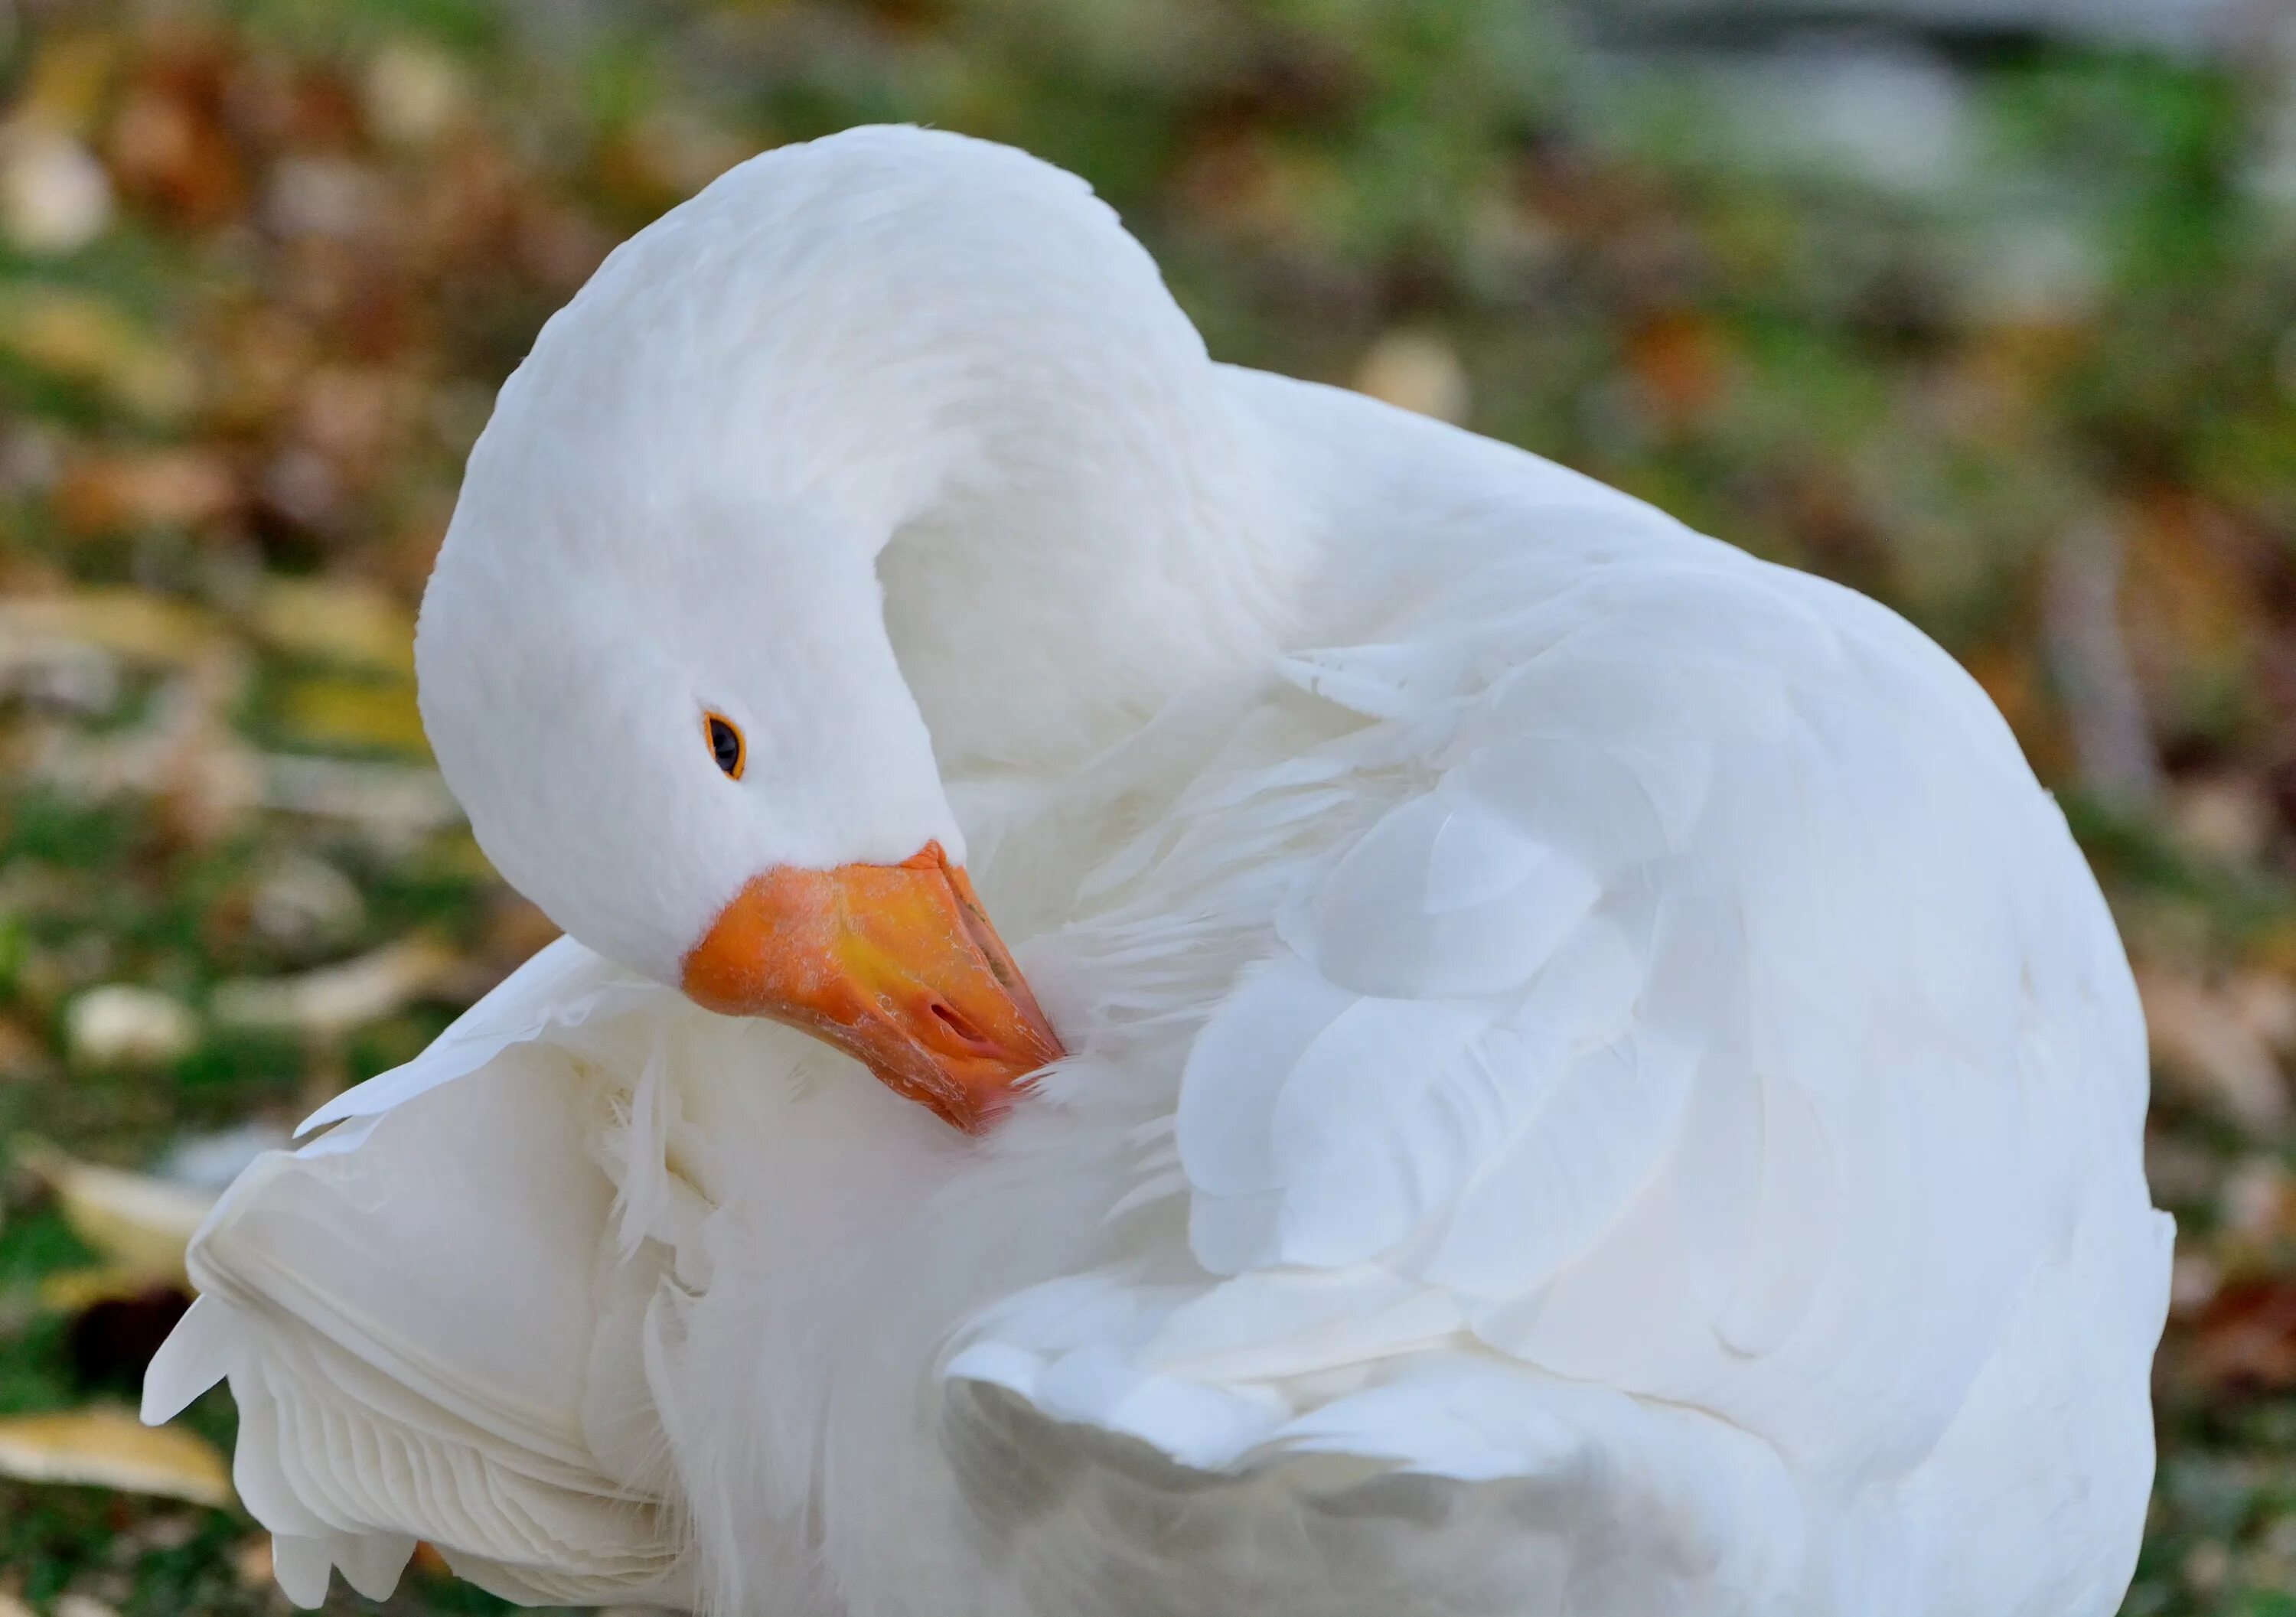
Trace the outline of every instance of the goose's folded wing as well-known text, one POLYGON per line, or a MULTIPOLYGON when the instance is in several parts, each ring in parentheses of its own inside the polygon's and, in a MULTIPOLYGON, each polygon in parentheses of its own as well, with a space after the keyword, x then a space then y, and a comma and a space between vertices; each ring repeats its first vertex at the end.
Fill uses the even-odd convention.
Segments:
MULTIPOLYGON (((1534 607, 1457 613, 1461 636, 1302 659, 1300 683, 1378 720, 1385 745, 1347 740, 1357 797, 1388 793, 1384 814, 1305 870, 1274 949, 1216 1009, 1190 1051, 1177 1104, 1177 1159, 1190 1251, 1205 1280, 1026 1293, 983 1323, 951 1372, 1012 1392, 1040 1417, 1123 1435, 1192 1468, 1228 1474, 1306 1450, 1337 1450, 1434 1475, 1551 1479, 1599 1463, 1629 1540, 1691 1553, 1795 1476, 1837 1500, 1902 1483, 2007 1382, 2095 1373, 2093 1455, 2058 1474, 2099 1492, 2097 1543, 2116 1547, 2150 1471, 2143 1379, 2163 1297, 2167 1230, 2146 1202, 2137 1147, 2145 1081, 2137 1007, 2109 919, 2069 837, 1989 704, 1943 654, 1897 619, 1844 591, 1687 546, 1527 595, 1534 607), (2037 1287, 2079 1295, 2098 1334, 2076 1358, 2009 1358, 2065 1350, 2020 1335, 2037 1287), (1677 1477, 1614 1446, 1649 1426, 1595 1406, 1597 1391, 1667 1417, 1677 1477)), ((2043 1478, 1996 1511, 2039 1532, 2054 1506, 2043 1478)), ((1332 772, 1308 759, 1265 775, 1270 797, 1332 772)))
POLYGON ((683 1566, 660 1506, 659 1439, 640 1363, 648 1301, 644 1255, 608 1264, 612 1186, 592 1145, 603 1100, 560 1040, 637 989, 573 944, 555 944, 465 1016, 418 1062, 348 1094, 315 1121, 342 1121, 299 1152, 267 1153, 231 1187, 192 1245, 189 1267, 201 1295, 153 1363, 145 1385, 145 1418, 164 1420, 218 1378, 228 1376, 242 1416, 234 1478, 250 1509, 274 1531, 281 1584, 299 1605, 324 1599, 331 1564, 369 1596, 387 1595, 418 1539, 436 1543, 463 1574, 514 1599, 684 1603, 683 1566))

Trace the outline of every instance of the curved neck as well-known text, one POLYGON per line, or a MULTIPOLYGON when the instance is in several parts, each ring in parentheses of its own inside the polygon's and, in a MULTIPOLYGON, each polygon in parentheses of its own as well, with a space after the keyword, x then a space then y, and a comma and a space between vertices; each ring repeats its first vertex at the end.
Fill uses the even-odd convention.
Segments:
MULTIPOLYGON (((1115 739, 1184 687, 1262 654, 1282 636, 1302 546, 1257 415, 1226 383, 1145 253, 1078 180, 1004 148, 912 130, 865 130, 755 159, 624 244, 546 331, 496 412, 520 426, 472 456, 508 496, 501 529, 574 536, 569 546, 689 554, 696 511, 801 512, 878 562, 886 630, 945 767, 1056 767, 1115 739)), ((746 587, 774 589, 770 551, 760 550, 746 587)), ((718 552, 698 588, 734 588, 718 552)))
POLYGON ((1096 399, 1068 400, 1055 389, 1010 391, 985 425, 980 455, 917 515, 896 528, 879 556, 888 633, 946 772, 1070 766, 1140 726, 1178 691, 1260 661, 1286 638, 1304 565, 1305 539, 1292 507, 1276 497, 1276 458, 1256 418, 1228 394, 1198 350, 1199 383, 1182 399, 1160 390, 1098 390, 1096 399))

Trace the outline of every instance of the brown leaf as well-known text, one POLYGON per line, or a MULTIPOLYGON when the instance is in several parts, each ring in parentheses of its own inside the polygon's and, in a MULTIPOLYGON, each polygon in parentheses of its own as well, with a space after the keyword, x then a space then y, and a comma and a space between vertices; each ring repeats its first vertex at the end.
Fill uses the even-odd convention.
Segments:
POLYGON ((82 458, 69 466, 54 494, 58 520, 70 531, 83 536, 144 527, 188 528, 214 521, 236 511, 242 494, 231 466, 217 456, 192 448, 118 453, 82 458))
POLYGON ((229 1505, 234 1498, 226 1461, 207 1441, 179 1426, 145 1427, 131 1411, 110 1406, 97 1406, 77 1411, 0 1419, 0 1475, 25 1482, 94 1486, 216 1506, 229 1505))
POLYGON ((1630 336, 1626 357, 1629 369, 1658 418, 1678 428, 1703 415, 1720 399, 1726 380, 1727 358, 1721 331, 1708 316, 1690 310, 1676 310, 1652 317, 1630 336))
POLYGON ((2187 1373, 2204 1385, 2262 1391, 2280 1391, 2296 1388, 2296 1282, 2282 1276, 2251 1279, 2226 1285, 2218 1291, 2194 1324, 2185 1365, 2187 1373))
POLYGON ((244 1588, 268 1591, 274 1580, 274 1555, 270 1536, 266 1533, 258 1533, 242 1541, 231 1551, 230 1559, 234 1576, 244 1588))
POLYGON ((159 209, 181 225, 203 227, 218 224, 238 214, 244 204, 246 184, 223 119, 224 70, 219 53, 208 49, 202 41, 189 37, 147 61, 114 119, 108 144, 113 171, 123 190, 159 209))
POLYGON ((2292 1110, 2288 1088, 2265 1029, 2251 1019, 2255 1008, 2227 988, 2156 965, 2142 969, 2136 976, 2155 1057, 2165 1078, 2259 1133, 2274 1134, 2286 1125, 2292 1110))

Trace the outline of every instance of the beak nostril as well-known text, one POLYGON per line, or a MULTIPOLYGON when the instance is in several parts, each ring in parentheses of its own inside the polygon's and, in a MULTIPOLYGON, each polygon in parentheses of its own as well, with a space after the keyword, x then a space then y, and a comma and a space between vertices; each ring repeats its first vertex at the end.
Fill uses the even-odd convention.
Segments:
POLYGON ((978 1050, 987 1050, 994 1047, 966 1019, 944 1001, 936 997, 929 1002, 928 1010, 932 1016, 965 1045, 978 1050))

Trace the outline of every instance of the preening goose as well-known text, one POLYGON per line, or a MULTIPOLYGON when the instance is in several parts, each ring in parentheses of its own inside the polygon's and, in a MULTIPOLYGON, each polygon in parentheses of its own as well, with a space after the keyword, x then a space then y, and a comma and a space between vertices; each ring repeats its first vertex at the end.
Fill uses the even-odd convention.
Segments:
POLYGON ((235 1475, 294 1599, 390 1588, 418 1539, 512 1598, 808 1617, 2103 1617, 2129 1580, 2152 1468, 2147 1371, 2164 1313, 2171 1232, 2142 1176, 2145 1041, 2115 929, 2063 822, 1980 690, 1920 632, 1851 591, 1758 562, 1538 458, 1332 390, 1213 364, 1143 250, 1079 181, 1015 152, 947 135, 881 127, 773 152, 737 168, 621 247, 541 335, 476 447, 417 635, 423 711, 439 762, 495 866, 566 931, 414 1061, 338 1098, 226 1194, 191 1253, 201 1297, 148 1377, 155 1420, 227 1375, 242 1414, 235 1475))

